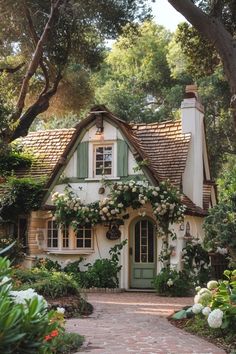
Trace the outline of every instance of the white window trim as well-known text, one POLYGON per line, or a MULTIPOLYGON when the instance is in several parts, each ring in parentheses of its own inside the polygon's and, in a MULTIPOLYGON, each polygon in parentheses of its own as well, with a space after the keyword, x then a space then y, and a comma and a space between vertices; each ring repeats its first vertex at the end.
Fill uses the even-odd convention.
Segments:
POLYGON ((88 176, 89 177, 84 180, 92 181, 91 180, 95 181, 98 180, 98 182, 102 178, 110 180, 116 179, 120 179, 120 177, 117 177, 117 142, 114 140, 106 140, 108 141, 103 141, 89 142, 89 167, 88 176), (95 147, 99 147, 97 146, 112 146, 112 175, 94 175, 95 159, 95 147))
POLYGON ((72 227, 69 226, 69 247, 63 247, 63 234, 62 230, 60 226, 58 228, 58 247, 48 247, 48 222, 51 221, 55 221, 55 219, 47 219, 46 222, 45 234, 44 251, 45 251, 49 254, 89 254, 94 253, 94 241, 95 233, 93 227, 91 229, 92 236, 91 239, 91 247, 77 248, 76 245, 76 234, 72 227))

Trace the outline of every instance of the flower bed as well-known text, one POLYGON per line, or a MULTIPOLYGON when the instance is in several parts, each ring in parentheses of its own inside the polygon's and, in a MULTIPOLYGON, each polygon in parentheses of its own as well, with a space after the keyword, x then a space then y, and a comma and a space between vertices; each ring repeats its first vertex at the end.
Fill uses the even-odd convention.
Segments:
POLYGON ((191 332, 213 338, 218 340, 216 341, 225 347, 228 353, 232 353, 236 351, 236 270, 232 271, 225 271, 224 274, 227 280, 218 281, 212 280, 208 282, 206 288, 197 287, 196 289, 197 293, 194 298, 194 304, 192 307, 186 308, 174 314, 171 318, 172 324, 176 320, 178 325, 182 322, 183 328, 191 332))

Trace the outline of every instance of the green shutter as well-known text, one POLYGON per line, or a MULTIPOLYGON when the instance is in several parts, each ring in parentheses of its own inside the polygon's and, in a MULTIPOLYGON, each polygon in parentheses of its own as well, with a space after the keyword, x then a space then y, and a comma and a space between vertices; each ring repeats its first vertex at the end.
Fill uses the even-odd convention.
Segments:
POLYGON ((77 151, 77 172, 78 178, 87 178, 88 176, 88 142, 83 142, 79 144, 77 151))
POLYGON ((128 176, 128 146, 126 142, 122 140, 118 140, 117 143, 117 176, 121 177, 124 176, 128 176))

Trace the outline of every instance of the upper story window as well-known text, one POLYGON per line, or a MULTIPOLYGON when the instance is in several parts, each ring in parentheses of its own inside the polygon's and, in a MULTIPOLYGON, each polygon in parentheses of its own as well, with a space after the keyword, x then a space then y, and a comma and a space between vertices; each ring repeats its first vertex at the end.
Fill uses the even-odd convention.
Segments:
POLYGON ((104 145, 102 146, 94 146, 94 177, 103 175, 108 176, 112 176, 113 174, 113 146, 111 145, 104 145))

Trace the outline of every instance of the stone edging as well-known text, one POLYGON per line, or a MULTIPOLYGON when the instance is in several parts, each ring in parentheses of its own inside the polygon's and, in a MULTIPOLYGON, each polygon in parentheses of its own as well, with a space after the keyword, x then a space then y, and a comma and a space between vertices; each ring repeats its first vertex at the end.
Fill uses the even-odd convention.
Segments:
POLYGON ((99 288, 93 287, 95 288, 88 288, 90 289, 83 288, 82 287, 81 292, 86 293, 119 293, 124 292, 124 289, 118 288, 99 288))

